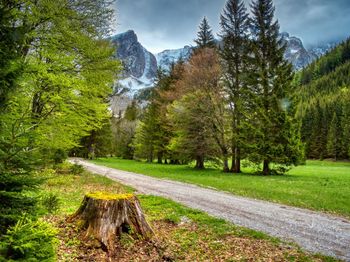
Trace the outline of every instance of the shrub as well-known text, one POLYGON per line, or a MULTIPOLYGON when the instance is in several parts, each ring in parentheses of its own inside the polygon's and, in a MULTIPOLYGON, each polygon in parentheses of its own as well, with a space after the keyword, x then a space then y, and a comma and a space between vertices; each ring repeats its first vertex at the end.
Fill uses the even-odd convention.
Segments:
POLYGON ((53 157, 54 163, 56 164, 60 164, 64 162, 67 158, 68 157, 66 151, 65 151, 62 149, 57 149, 54 154, 53 157))
POLYGON ((58 196, 53 193, 49 193, 43 197, 42 202, 43 205, 47 211, 47 212, 51 214, 57 212, 59 209, 60 204, 60 200, 59 200, 58 196))
POLYGON ((33 221, 26 217, 22 217, 17 223, 16 225, 7 230, 7 234, 2 237, 0 243, 0 253, 5 260, 6 261, 10 261, 14 260, 19 261, 55 261, 55 247, 57 243, 56 235, 57 233, 55 229, 53 229, 51 225, 45 222, 39 220, 37 221, 33 221))
POLYGON ((81 165, 75 164, 71 166, 70 169, 70 173, 74 175, 79 175, 83 173, 84 171, 84 167, 81 165))

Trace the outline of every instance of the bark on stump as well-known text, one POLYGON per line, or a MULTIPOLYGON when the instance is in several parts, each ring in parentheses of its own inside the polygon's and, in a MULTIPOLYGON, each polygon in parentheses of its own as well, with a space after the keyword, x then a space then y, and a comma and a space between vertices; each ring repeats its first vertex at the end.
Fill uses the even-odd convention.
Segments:
POLYGON ((111 194, 103 192, 95 192, 86 195, 79 209, 71 218, 72 221, 77 220, 83 222, 83 226, 87 229, 86 236, 91 236, 99 240, 107 249, 111 255, 115 255, 115 240, 124 232, 131 232, 140 238, 146 239, 150 239, 154 234, 151 228, 144 217, 138 198, 132 194, 111 194))

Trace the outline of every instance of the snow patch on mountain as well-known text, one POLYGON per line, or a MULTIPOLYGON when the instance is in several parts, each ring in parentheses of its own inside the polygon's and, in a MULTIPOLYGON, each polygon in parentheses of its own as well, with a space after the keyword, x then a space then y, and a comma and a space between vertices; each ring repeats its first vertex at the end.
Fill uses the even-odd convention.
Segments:
POLYGON ((185 60, 183 61, 188 61, 192 53, 193 49, 193 48, 189 46, 186 46, 183 48, 171 50, 165 50, 155 55, 157 62, 158 67, 162 68, 164 70, 169 71, 171 66, 174 63, 176 63, 181 59, 185 60))
POLYGON ((153 85, 156 74, 157 68, 157 63, 156 59, 153 54, 146 50, 139 42, 137 36, 133 30, 126 31, 128 32, 115 35, 111 39, 112 43, 116 45, 117 49, 116 57, 122 61, 124 68, 123 73, 122 71, 121 79, 116 86, 118 88, 125 88, 129 90, 131 95, 139 90, 145 88, 149 87, 153 85))

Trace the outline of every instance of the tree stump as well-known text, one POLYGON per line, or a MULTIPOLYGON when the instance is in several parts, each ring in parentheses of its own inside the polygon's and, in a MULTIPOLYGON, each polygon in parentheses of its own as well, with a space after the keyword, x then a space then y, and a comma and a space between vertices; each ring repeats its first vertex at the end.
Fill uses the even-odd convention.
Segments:
POLYGON ((108 253, 113 254, 115 253, 115 241, 123 233, 133 233, 139 238, 150 239, 154 234, 151 228, 147 222, 142 211, 139 201, 133 194, 113 194, 102 192, 95 192, 86 195, 78 211, 71 217, 71 221, 79 220, 83 223, 83 227, 87 229, 86 236, 91 236, 99 240, 107 249, 108 253))

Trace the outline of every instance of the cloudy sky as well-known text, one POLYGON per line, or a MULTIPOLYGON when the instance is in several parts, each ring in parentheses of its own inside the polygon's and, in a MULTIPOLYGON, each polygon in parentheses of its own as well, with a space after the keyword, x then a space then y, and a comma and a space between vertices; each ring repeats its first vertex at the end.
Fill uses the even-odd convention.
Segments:
MULTIPOLYGON (((117 20, 116 33, 120 33, 131 29, 135 31, 138 36, 140 42, 151 52, 159 52, 165 49, 171 49, 183 47, 185 45, 192 45, 196 34, 198 25, 203 16, 207 16, 215 34, 219 32, 219 17, 226 0, 116 0, 117 20)), ((281 31, 286 31, 293 35, 300 37, 306 46, 311 46, 326 42, 337 41, 350 36, 350 0, 275 0, 276 12, 276 16, 280 23, 281 31)), ((248 6, 250 0, 245 0, 248 6)))

